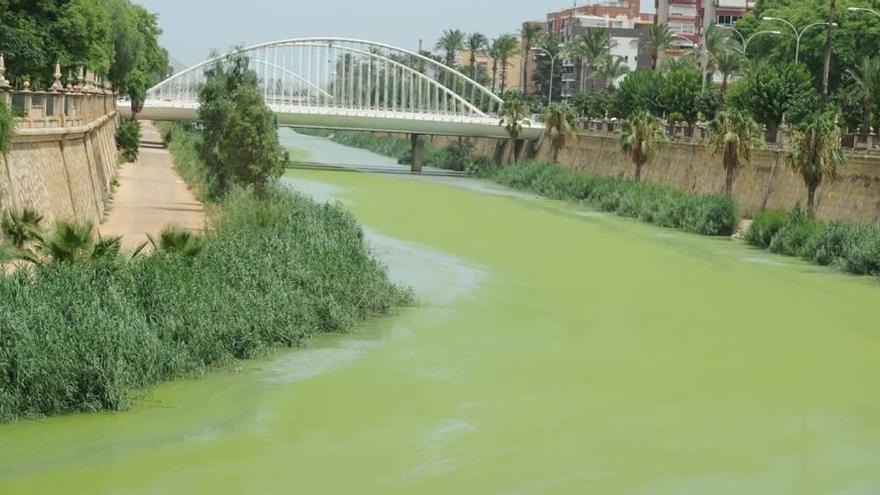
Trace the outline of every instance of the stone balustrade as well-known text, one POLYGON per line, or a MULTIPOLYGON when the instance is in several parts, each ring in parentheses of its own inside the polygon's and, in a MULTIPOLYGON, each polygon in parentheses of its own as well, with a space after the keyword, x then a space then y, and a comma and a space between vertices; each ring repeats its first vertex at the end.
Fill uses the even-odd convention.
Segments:
MULTIPOLYGON (((691 124, 682 122, 664 122, 670 142, 699 145, 703 145, 709 140, 709 134, 706 123, 691 124)), ((861 133, 852 133, 844 134, 842 138, 842 145, 845 151, 856 153, 866 153, 880 156, 880 138, 872 127, 867 134, 861 133)), ((604 118, 600 119, 584 118, 579 121, 579 132, 590 135, 603 136, 616 136, 620 134, 621 121, 613 118, 604 118)), ((790 129, 784 121, 777 130, 764 128, 764 136, 765 148, 769 150, 783 150, 789 138, 790 129)))
POLYGON ((84 126, 116 112, 116 96, 109 84, 87 71, 80 69, 78 77, 68 73, 66 86, 62 84, 60 68, 56 63, 55 74, 55 81, 48 89, 41 91, 32 89, 29 81, 24 81, 20 89, 14 90, 5 78, 5 64, 0 54, 0 93, 16 118, 16 129, 71 128, 84 126))

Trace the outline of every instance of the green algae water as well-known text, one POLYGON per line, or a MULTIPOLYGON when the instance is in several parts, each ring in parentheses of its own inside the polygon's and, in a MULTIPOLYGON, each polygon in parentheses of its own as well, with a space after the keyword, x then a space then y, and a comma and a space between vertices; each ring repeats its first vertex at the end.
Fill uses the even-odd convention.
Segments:
MULTIPOLYGON (((849 277, 747 248, 730 240, 705 238, 645 225, 463 179, 417 179, 385 175, 309 170, 289 173, 290 184, 321 199, 338 198, 365 224, 371 244, 395 279, 415 287, 421 305, 365 326, 353 335, 320 337, 306 350, 290 351, 198 379, 170 383, 146 392, 130 412, 69 416, 0 426, 0 494, 445 493, 554 494, 871 494, 880 492, 880 398, 872 384, 880 369, 880 330, 876 322, 880 288, 874 279, 849 277)), ((307 143, 311 159, 321 158, 321 146, 307 143)))

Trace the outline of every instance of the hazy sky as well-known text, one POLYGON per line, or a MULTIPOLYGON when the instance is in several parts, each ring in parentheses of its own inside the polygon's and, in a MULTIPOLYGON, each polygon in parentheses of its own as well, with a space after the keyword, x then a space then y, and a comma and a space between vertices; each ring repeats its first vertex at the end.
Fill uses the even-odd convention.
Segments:
MULTIPOLYGON (((421 0, 134 0, 159 16, 159 22, 164 31, 162 41, 173 57, 189 65, 205 60, 211 49, 224 50, 239 44, 252 44, 280 39, 309 36, 333 36, 363 38, 411 49, 417 48, 419 39, 423 38, 427 49, 432 48, 437 37, 444 29, 453 27, 468 31, 479 31, 491 37, 506 32, 516 32, 523 21, 544 19, 546 12, 572 4, 569 0, 449 0, 429 2, 421 0)), ((642 0, 644 11, 653 11, 654 0, 642 0)))

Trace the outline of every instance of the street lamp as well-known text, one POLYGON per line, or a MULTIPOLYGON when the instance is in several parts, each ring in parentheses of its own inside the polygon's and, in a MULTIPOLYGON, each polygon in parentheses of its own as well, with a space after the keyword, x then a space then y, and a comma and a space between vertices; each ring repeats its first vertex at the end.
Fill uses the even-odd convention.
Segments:
POLYGON ((553 86, 553 82, 555 67, 556 59, 560 56, 562 52, 559 52, 554 55, 549 51, 543 48, 535 47, 531 48, 532 51, 542 52, 545 55, 551 57, 551 69, 549 82, 548 101, 548 107, 552 102, 553 86))
POLYGON ((862 11, 871 13, 880 17, 880 12, 871 9, 858 7, 849 7, 847 10, 851 12, 855 12, 862 11))
MULTIPOLYGON (((763 17, 763 20, 783 22, 791 28, 795 34, 796 38, 796 48, 795 63, 798 63, 799 59, 799 49, 801 40, 804 33, 809 29, 816 26, 828 26, 828 22, 819 22, 808 25, 799 31, 793 23, 785 19, 767 16, 768 17, 763 17)), ((835 28, 837 27, 837 23, 831 23, 831 27, 835 28)), ((850 8, 851 10, 855 8, 850 8)))
POLYGON ((742 42, 743 46, 741 53, 745 56, 747 56, 747 48, 750 42, 756 37, 765 34, 778 35, 782 32, 773 30, 762 31, 755 33, 749 37, 745 38, 740 31, 735 28, 728 26, 718 25, 717 28, 727 29, 732 31, 737 34, 742 42))

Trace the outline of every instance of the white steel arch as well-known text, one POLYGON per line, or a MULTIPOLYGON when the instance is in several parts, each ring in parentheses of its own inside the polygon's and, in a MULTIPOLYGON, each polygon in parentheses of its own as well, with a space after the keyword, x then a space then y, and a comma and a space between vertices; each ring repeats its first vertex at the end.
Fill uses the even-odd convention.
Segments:
POLYGON ((352 108, 375 108, 378 103, 384 111, 389 108, 407 112, 484 116, 499 113, 503 100, 466 75, 435 60, 417 53, 387 44, 351 38, 315 37, 290 39, 249 46, 205 61, 174 75, 147 91, 147 106, 150 100, 192 102, 197 101, 197 91, 204 78, 204 72, 213 62, 241 52, 252 60, 252 66, 263 82, 266 99, 290 104, 321 105, 319 96, 336 99, 340 105, 352 108))
MULTIPOLYGON (((204 61, 170 77, 148 90, 140 116, 145 119, 176 120, 197 118, 199 90, 212 63, 242 53, 249 59, 250 68, 257 74, 265 102, 276 115, 279 125, 287 126, 469 136, 506 137, 506 131, 498 124, 503 100, 466 75, 429 57, 387 44, 351 38, 309 37, 282 40, 245 47, 204 61)), ((536 139, 544 129, 539 123, 524 122, 523 138, 536 139)))

